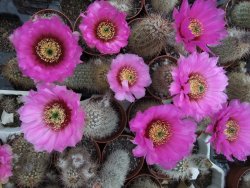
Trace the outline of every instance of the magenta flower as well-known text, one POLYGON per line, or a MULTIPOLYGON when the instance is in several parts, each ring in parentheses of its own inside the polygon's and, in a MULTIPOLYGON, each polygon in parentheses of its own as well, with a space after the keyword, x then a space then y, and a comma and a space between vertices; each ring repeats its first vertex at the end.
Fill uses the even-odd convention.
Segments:
POLYGON ((81 31, 83 37, 85 41, 90 48, 95 48, 103 54, 114 54, 119 53, 121 48, 125 47, 128 43, 128 38, 130 34, 130 29, 126 21, 126 14, 120 11, 111 5, 107 2, 103 1, 96 1, 90 5, 87 10, 86 15, 82 14, 82 18, 83 18, 82 22, 79 27, 81 31))
POLYGON ((1 146, 0 147, 0 184, 4 184, 8 182, 9 177, 12 176, 12 157, 13 159, 11 148, 9 145, 3 145, 1 146))
POLYGON ((54 16, 50 18, 37 18, 33 21, 29 21, 14 31, 14 32, 10 37, 10 39, 16 49, 18 61, 19 66, 24 75, 28 76, 37 81, 50 82, 59 81, 63 81, 67 77, 72 75, 76 65, 80 63, 80 58, 82 50, 78 45, 78 34, 71 31, 69 27, 62 22, 58 16, 54 16))
POLYGON ((135 138, 133 142, 137 145, 133 152, 136 157, 146 157, 146 160, 149 165, 156 164, 161 166, 166 169, 170 169, 176 166, 176 163, 181 160, 186 156, 190 154, 194 142, 196 138, 195 131, 196 127, 194 122, 187 119, 183 119, 181 111, 175 106, 170 104, 151 107, 142 113, 140 112, 137 113, 135 118, 129 122, 131 131, 135 131, 135 138))
POLYGON ((80 106, 80 96, 72 91, 68 90, 64 86, 44 85, 40 85, 37 92, 33 91, 30 91, 28 96, 24 97, 25 103, 19 110, 20 118, 22 122, 21 129, 24 134, 25 139, 32 143, 37 151, 41 151, 45 150, 48 152, 54 150, 62 152, 66 147, 70 146, 74 146, 82 139, 85 115, 83 111, 80 106))
POLYGON ((173 18, 175 19, 174 26, 176 33, 176 40, 179 44, 179 42, 183 42, 185 47, 187 51, 192 52, 196 50, 196 45, 204 51, 210 51, 207 46, 208 45, 214 46, 219 44, 220 40, 224 39, 227 35, 225 25, 226 23, 224 19, 225 14, 224 10, 216 8, 216 0, 196 0, 192 6, 193 7, 189 7, 188 0, 183 0, 182 4, 179 11, 176 8, 173 13, 173 18))
POLYGON ((228 84, 228 79, 225 74, 223 68, 216 66, 218 58, 213 57, 209 59, 209 55, 205 52, 199 54, 195 52, 186 58, 182 57, 178 60, 178 66, 173 69, 172 73, 173 81, 170 87, 170 92, 173 97, 173 101, 176 106, 181 108, 184 113, 189 116, 192 116, 198 120, 201 120, 201 118, 211 115, 217 112, 222 108, 222 104, 227 101, 227 95, 223 92, 228 84))
POLYGON ((228 160, 232 161, 234 157, 240 160, 246 160, 250 153, 250 143, 249 139, 250 131, 250 127, 249 123, 250 119, 250 104, 245 102, 241 104, 239 100, 233 100, 228 104, 224 104, 223 108, 216 114, 213 116, 212 123, 207 129, 207 133, 208 132, 212 134, 211 142, 217 153, 225 155, 228 160))
POLYGON ((131 102, 132 102, 136 99, 142 98, 145 94, 145 87, 149 86, 151 84, 151 80, 149 72, 149 67, 145 64, 143 59, 140 57, 134 54, 119 54, 112 62, 110 71, 109 71, 107 76, 110 87, 115 93, 115 98, 118 100, 123 100, 125 99, 131 102))

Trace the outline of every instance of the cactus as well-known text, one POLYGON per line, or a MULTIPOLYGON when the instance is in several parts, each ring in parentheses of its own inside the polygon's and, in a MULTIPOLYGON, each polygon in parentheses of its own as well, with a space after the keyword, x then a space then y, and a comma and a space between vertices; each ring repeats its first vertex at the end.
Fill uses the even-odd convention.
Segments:
POLYGON ((67 151, 64 151, 59 157, 58 164, 57 162, 57 167, 61 170, 61 174, 60 177, 63 183, 66 187, 71 188, 84 187, 84 186, 89 184, 89 182, 92 178, 96 176, 96 168, 97 168, 96 164, 91 161, 90 155, 87 151, 86 148, 78 146, 79 147, 72 148, 67 151))
POLYGON ((161 96, 165 96, 170 97, 169 89, 170 85, 171 84, 173 80, 172 79, 171 71, 173 67, 173 65, 172 65, 166 60, 161 66, 157 66, 153 72, 152 75, 152 82, 151 86, 156 93, 161 96))
POLYGON ((123 150, 116 150, 116 151, 110 154, 107 159, 103 165, 102 169, 100 171, 100 176, 101 182, 104 188, 121 188, 124 184, 126 176, 129 170, 129 165, 130 161, 129 156, 127 152, 123 150))
POLYGON ((49 157, 46 153, 42 153, 30 152, 32 153, 27 153, 19 158, 17 163, 14 166, 14 174, 13 178, 16 184, 20 187, 26 187, 31 188, 39 186, 44 180, 45 178, 46 172, 48 165, 48 161, 49 157))
POLYGON ((239 2, 233 9, 231 15, 231 19, 233 24, 240 27, 249 29, 250 27, 250 2, 248 1, 242 1, 244 2, 239 2))
POLYGON ((225 64, 229 62, 233 62, 234 61, 242 58, 248 54, 250 53, 250 33, 248 32, 238 30, 234 29, 230 29, 229 32, 229 36, 221 42, 223 43, 215 47, 211 47, 212 52, 217 56, 219 57, 219 63, 221 64, 225 64))
POLYGON ((240 187, 241 188, 249 188, 250 186, 250 173, 249 172, 245 174, 242 178, 242 183, 240 187))
POLYGON ((162 14, 168 14, 173 10, 175 6, 178 2, 178 0, 151 0, 151 4, 154 11, 159 13, 162 14))
POLYGON ((103 99, 94 99, 94 98, 86 100, 82 102, 82 105, 85 110, 86 114, 86 124, 84 130, 84 135, 87 137, 99 139, 105 138, 111 135, 116 131, 119 125, 119 115, 116 110, 112 107, 112 105, 110 101, 110 96, 104 96, 103 99))
POLYGON ((15 113, 18 107, 17 102, 15 97, 11 96, 3 96, 3 97, 0 101, 0 105, 3 110, 4 110, 8 113, 15 113))
POLYGON ((1 75, 6 79, 10 81, 10 83, 14 85, 15 87, 20 88, 24 90, 29 90, 35 88, 35 85, 33 80, 29 78, 24 76, 20 70, 18 66, 17 59, 15 58, 13 58, 9 60, 10 61, 6 63, 8 64, 3 65, 1 72, 1 75))
POLYGON ((156 14, 154 14, 140 20, 136 20, 131 26, 131 34, 129 38, 128 46, 128 50, 144 58, 148 59, 157 56, 167 45, 168 38, 173 35, 172 34, 173 30, 169 21, 156 14))
POLYGON ((205 117, 207 118, 203 118, 200 122, 198 122, 197 126, 198 124, 196 132, 201 132, 206 130, 207 126, 211 123, 211 119, 209 117, 205 117))
POLYGON ((129 16, 133 15, 134 11, 134 0, 109 0, 109 3, 113 6, 117 8, 119 10, 126 13, 129 16))
POLYGON ((137 178, 134 180, 133 181, 131 184, 129 184, 128 188, 161 188, 153 181, 152 180, 152 179, 148 177, 141 177, 137 178))
POLYGON ((106 76, 110 66, 110 60, 108 59, 91 59, 89 62, 82 64, 77 65, 73 76, 65 80, 65 85, 72 89, 79 90, 83 89, 87 89, 93 92, 104 93, 109 89, 109 87, 106 76))
POLYGON ((233 72, 231 73, 230 73, 228 77, 229 79, 229 83, 227 87, 227 93, 230 100, 234 99, 238 99, 242 102, 250 102, 250 76, 243 73, 233 72))
POLYGON ((211 168, 212 164, 204 155, 196 155, 194 154, 182 160, 177 163, 176 167, 170 170, 166 170, 161 167, 157 165, 153 166, 155 167, 157 171, 168 176, 172 179, 179 180, 184 180, 189 179, 191 178, 193 174, 192 173, 196 171, 200 171, 203 173, 207 173, 210 168, 211 168))

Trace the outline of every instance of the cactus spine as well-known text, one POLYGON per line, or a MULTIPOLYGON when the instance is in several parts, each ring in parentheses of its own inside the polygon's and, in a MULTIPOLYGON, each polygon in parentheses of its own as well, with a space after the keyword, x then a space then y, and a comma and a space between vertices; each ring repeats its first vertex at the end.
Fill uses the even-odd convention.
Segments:
POLYGON ((129 166, 130 160, 129 156, 127 152, 123 150, 116 150, 116 151, 110 154, 107 159, 103 165, 102 169, 100 171, 100 176, 101 182, 104 188, 120 188, 124 185, 125 179, 129 170, 129 166))
POLYGON ((159 13, 162 14, 168 14, 173 10, 175 6, 178 2, 178 0, 151 0, 151 4, 153 8, 154 11, 159 13))
POLYGON ((159 188, 159 186, 153 181, 152 180, 150 177, 140 177, 138 178, 137 178, 134 180, 133 181, 128 187, 129 188, 159 188))
POLYGON ((109 89, 109 87, 106 76, 110 66, 110 60, 105 59, 91 59, 89 62, 82 64, 77 65, 73 76, 65 80, 65 85, 72 89, 80 90, 85 89, 86 89, 93 92, 104 93, 109 89))
POLYGON ((229 79, 229 83, 227 87, 227 93, 230 100, 234 99, 238 99, 242 102, 250 102, 250 76, 243 73, 233 72, 231 73, 230 73, 228 77, 229 79))
POLYGON ((126 13, 129 16, 133 15, 134 11, 134 0, 109 0, 109 3, 113 6, 117 8, 119 10, 126 13))
POLYGON ((235 61, 242 58, 248 54, 249 54, 250 50, 250 33, 248 32, 238 30, 234 29, 229 29, 229 35, 226 39, 221 42, 223 43, 215 47, 211 47, 212 52, 216 54, 215 55, 219 57, 219 63, 222 64, 226 64, 226 63, 235 61))
POLYGON ((18 66, 17 59, 15 58, 12 59, 11 58, 7 64, 3 65, 1 72, 2 76, 6 79, 10 81, 10 83, 14 85, 15 87, 20 88, 24 90, 29 90, 35 88, 35 85, 33 80, 29 78, 24 76, 20 70, 18 66))
POLYGON ((59 160, 58 161, 57 166, 61 171, 61 173, 60 178, 65 186, 69 188, 80 188, 84 187, 89 184, 89 182, 92 178, 96 176, 96 164, 91 161, 90 155, 87 151, 86 148, 78 146, 79 147, 72 148, 67 151, 65 151, 59 156, 59 160))
POLYGON ((165 96, 170 97, 169 89, 170 85, 171 84, 173 80, 172 78, 171 71, 173 67, 168 61, 165 61, 160 67, 160 65, 156 67, 152 74, 152 84, 151 86, 157 94, 161 96, 165 96))
POLYGON ((118 127, 119 120, 119 116, 117 112, 112 106, 111 102, 110 101, 110 97, 106 95, 106 96, 102 97, 104 98, 99 100, 98 99, 96 100, 93 98, 82 102, 82 105, 85 110, 87 118, 86 124, 84 130, 84 135, 87 137, 93 138, 100 139, 110 136, 118 127))
POLYGON ((172 35, 171 32, 173 32, 170 22, 168 20, 164 19, 159 15, 155 14, 154 14, 140 20, 136 20, 131 26, 131 34, 129 39, 128 48, 130 51, 144 58, 148 59, 156 56, 165 48, 167 44, 168 38, 172 35))
POLYGON ((240 27, 249 29, 250 27, 250 2, 248 1, 242 1, 244 2, 239 2, 239 4, 235 5, 235 6, 232 11, 231 15, 231 19, 233 24, 240 27))

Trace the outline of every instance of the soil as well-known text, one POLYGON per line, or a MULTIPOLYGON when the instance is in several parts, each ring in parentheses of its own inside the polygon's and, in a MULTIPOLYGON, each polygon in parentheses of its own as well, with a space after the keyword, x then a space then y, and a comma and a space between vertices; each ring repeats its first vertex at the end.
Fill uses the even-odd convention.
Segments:
POLYGON ((132 151, 135 147, 135 145, 131 142, 130 138, 123 136, 121 136, 111 142, 107 143, 106 147, 104 148, 103 155, 103 160, 105 161, 107 157, 108 156, 115 151, 119 149, 127 151, 129 155, 130 159, 130 169, 128 173, 127 178, 133 174, 140 166, 143 161, 143 159, 142 158, 138 158, 134 157, 132 151))
POLYGON ((21 22, 19 18, 19 17, 16 16, 11 14, 0 14, 0 51, 5 52, 14 52, 14 49, 9 39, 8 38, 13 32, 17 27, 21 26, 22 23, 21 22))

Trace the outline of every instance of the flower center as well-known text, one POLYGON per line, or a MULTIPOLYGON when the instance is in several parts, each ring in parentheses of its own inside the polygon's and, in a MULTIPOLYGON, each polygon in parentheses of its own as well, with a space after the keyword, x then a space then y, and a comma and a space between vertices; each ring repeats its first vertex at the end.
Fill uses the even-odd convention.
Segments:
POLYGON ((71 111, 64 101, 60 100, 56 101, 54 101, 50 103, 47 105, 46 106, 43 113, 43 118, 48 127, 55 131, 59 131, 66 127, 70 121, 71 117, 71 111))
POLYGON ((188 27, 192 34, 197 37, 201 36, 202 32, 203 32, 203 28, 202 24, 199 20, 195 19, 191 19, 190 22, 190 23, 188 27))
POLYGON ((171 131, 170 124, 164 121, 160 120, 155 120, 157 121, 153 121, 148 127, 147 133, 148 138, 152 140, 154 145, 157 146, 161 146, 159 145, 165 144, 170 137, 171 135, 171 131))
POLYGON ((60 44, 55 40, 51 38, 45 38, 41 40, 37 43, 37 44, 35 48, 36 50, 37 55, 45 62, 48 64, 52 64, 57 63, 62 54, 62 49, 60 44))
POLYGON ((232 120, 227 121, 226 125, 226 129, 224 131, 225 136, 226 134, 227 140, 232 141, 236 140, 238 136, 239 131, 239 127, 238 123, 234 120, 230 119, 232 120))
POLYGON ((97 27, 96 31, 97 35, 98 38, 105 41, 108 41, 113 39, 116 33, 116 30, 114 24, 108 21, 102 21, 104 22, 100 22, 97 27))
POLYGON ((190 86, 190 93, 188 94, 190 98, 196 100, 196 99, 200 99, 204 96, 207 89, 207 84, 205 80, 201 75, 197 74, 192 74, 189 79, 188 81, 190 86))
POLYGON ((123 68, 122 68, 119 74, 119 78, 120 82, 124 81, 124 80, 128 81, 129 86, 133 86, 137 80, 137 72, 131 67, 125 67, 123 68))

